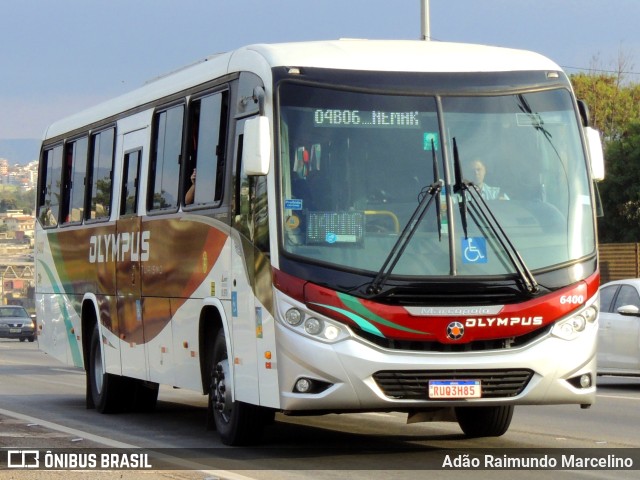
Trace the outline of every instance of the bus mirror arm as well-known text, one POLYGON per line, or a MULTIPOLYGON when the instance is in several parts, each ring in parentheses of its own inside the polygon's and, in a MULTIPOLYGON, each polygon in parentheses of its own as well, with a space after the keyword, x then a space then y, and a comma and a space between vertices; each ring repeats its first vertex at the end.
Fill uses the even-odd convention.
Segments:
POLYGON ((263 117, 265 110, 265 89, 261 86, 255 86, 253 93, 253 97, 254 101, 258 104, 259 111, 259 115, 263 117))

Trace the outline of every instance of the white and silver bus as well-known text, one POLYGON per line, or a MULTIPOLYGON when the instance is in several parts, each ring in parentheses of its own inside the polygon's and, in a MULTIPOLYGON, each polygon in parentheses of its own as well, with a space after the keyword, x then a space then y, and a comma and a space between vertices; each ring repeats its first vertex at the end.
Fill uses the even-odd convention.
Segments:
POLYGON ((209 395, 208 423, 218 431, 224 444, 252 443, 275 412, 294 415, 372 411, 406 411, 409 421, 451 419, 469 436, 499 436, 508 430, 515 404, 593 404, 595 397, 595 354, 599 278, 596 245, 593 181, 604 175, 598 133, 588 127, 588 116, 559 65, 535 53, 492 47, 419 41, 334 41, 250 46, 211 58, 157 80, 137 90, 51 125, 45 133, 41 153, 37 202, 36 297, 40 348, 59 360, 86 370, 86 404, 103 413, 154 408, 160 383, 209 395))

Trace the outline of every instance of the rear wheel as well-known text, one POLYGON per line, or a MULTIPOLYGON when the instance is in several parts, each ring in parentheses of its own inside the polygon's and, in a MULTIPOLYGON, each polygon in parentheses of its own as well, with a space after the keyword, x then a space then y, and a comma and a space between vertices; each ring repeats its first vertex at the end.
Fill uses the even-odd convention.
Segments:
POLYGON ((232 400, 231 381, 231 373, 224 332, 220 330, 214 343, 211 370, 211 379, 209 391, 209 414, 213 419, 213 425, 218 432, 222 442, 227 445, 245 445, 257 442, 261 436, 264 425, 273 415, 269 410, 242 402, 232 400))
POLYGON ((509 428, 512 418, 514 410, 514 405, 506 406, 474 407, 456 407, 455 410, 457 420, 465 435, 469 437, 495 437, 503 435, 509 428))
POLYGON ((121 410, 121 402, 123 381, 121 377, 106 373, 103 362, 100 344, 100 335, 98 325, 96 324, 91 338, 89 358, 89 367, 87 371, 87 383, 88 381, 87 395, 91 395, 91 402, 100 413, 113 413, 121 410))

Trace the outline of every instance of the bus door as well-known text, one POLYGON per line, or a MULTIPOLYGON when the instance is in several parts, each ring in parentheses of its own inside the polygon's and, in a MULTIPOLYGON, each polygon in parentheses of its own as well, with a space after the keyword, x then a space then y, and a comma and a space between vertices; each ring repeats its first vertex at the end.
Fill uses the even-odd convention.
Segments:
POLYGON ((236 399, 247 402, 268 406, 277 406, 279 399, 277 395, 277 376, 274 358, 272 362, 271 354, 275 355, 275 346, 271 343, 274 337, 271 314, 272 304, 271 276, 270 272, 267 185, 267 176, 247 176, 244 172, 242 161, 242 151, 245 119, 237 120, 234 153, 235 154, 234 219, 232 258, 232 311, 233 347, 235 378, 251 378, 252 381, 237 382, 235 386, 236 399))
POLYGON ((122 174, 120 203, 116 227, 117 263, 116 271, 117 305, 122 371, 122 375, 147 380, 148 372, 145 351, 145 341, 142 317, 141 282, 140 259, 145 250, 145 242, 141 230, 141 219, 138 212, 141 167, 143 152, 143 146, 147 140, 146 129, 124 134, 122 153, 122 174))

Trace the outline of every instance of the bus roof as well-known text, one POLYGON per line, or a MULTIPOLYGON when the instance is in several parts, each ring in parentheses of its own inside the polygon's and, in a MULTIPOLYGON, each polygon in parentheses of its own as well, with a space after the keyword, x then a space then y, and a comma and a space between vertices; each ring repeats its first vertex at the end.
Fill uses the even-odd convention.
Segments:
POLYGON ((318 67, 342 69, 418 72, 477 72, 533 70, 560 70, 557 65, 541 55, 527 51, 481 45, 430 41, 404 40, 373 40, 343 39, 334 41, 308 42, 269 45, 261 44, 248 46, 240 50, 252 50, 263 56, 270 66, 285 66, 318 67))
POLYGON ((133 91, 53 123, 45 132, 44 139, 54 138, 149 103, 174 93, 194 87, 227 74, 242 71, 249 71, 262 75, 267 81, 271 68, 279 66, 328 68, 372 71, 425 72, 479 72, 541 70, 560 71, 560 67, 549 59, 534 52, 481 45, 412 40, 372 40, 340 39, 342 40, 250 45, 227 53, 216 55, 152 81, 133 91))

